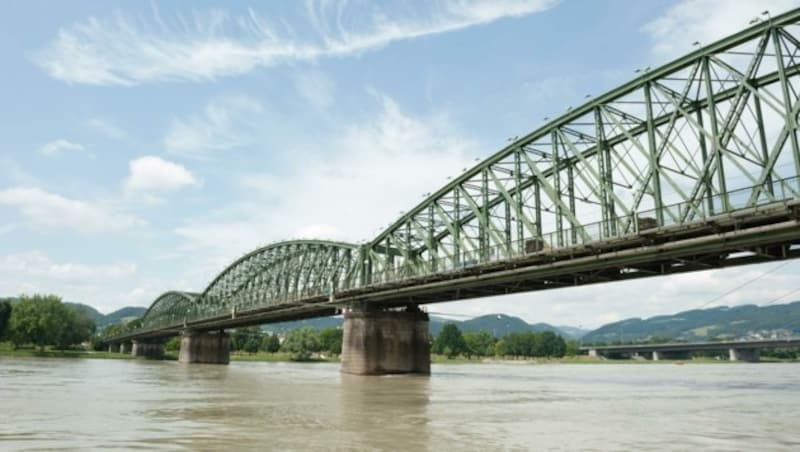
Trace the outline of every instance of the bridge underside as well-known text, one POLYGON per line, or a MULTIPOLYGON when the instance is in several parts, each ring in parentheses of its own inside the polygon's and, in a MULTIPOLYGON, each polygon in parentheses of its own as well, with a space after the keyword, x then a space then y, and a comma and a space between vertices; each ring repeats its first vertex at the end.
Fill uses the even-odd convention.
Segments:
POLYGON ((184 324, 177 324, 151 331, 141 331, 120 339, 169 337, 177 335, 187 328, 197 331, 217 330, 339 314, 343 307, 367 305, 378 308, 394 308, 524 292, 556 289, 581 285, 617 281, 758 263, 800 257, 800 201, 791 201, 717 217, 701 225, 677 226, 653 229, 640 234, 585 246, 544 251, 519 259, 477 266, 455 273, 446 273, 385 283, 337 293, 332 302, 330 297, 316 296, 270 308, 255 309, 184 324))

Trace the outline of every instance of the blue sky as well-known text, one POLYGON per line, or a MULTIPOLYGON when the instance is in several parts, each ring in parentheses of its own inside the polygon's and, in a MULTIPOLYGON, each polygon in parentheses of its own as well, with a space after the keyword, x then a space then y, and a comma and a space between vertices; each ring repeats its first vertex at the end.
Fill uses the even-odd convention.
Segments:
MULTIPOLYGON (((146 306, 165 289, 200 290, 234 258, 264 243, 295 237, 331 238, 352 241, 365 240, 452 176, 502 147, 508 137, 528 133, 549 117, 632 78, 635 68, 660 65, 689 50, 695 39, 705 44, 740 29, 765 8, 776 14, 800 4, 785 0, 746 2, 717 0, 639 1, 443 1, 433 2, 95 2, 16 2, 7 4, 0 20, 0 84, 0 295, 50 291, 108 312, 126 305, 146 306)), ((533 321, 590 326, 630 316, 647 316, 700 306, 740 282, 770 269, 775 264, 439 305, 430 310, 465 315, 505 312, 533 321)), ((798 267, 792 264, 713 304, 763 303, 792 290, 798 267)))

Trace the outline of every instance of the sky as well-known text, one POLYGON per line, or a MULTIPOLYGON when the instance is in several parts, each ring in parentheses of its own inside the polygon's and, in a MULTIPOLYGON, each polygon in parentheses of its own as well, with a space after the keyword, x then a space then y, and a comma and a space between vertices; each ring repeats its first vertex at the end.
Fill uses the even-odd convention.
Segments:
MULTIPOLYGON (((235 258, 264 244, 292 238, 321 238, 361 243, 466 167, 504 147, 507 138, 526 134, 590 94, 597 96, 633 78, 635 68, 661 65, 691 50, 691 42, 709 43, 743 28, 766 8, 774 15, 800 5, 800 0, 557 1, 533 0, 378 2, 355 1, 211 2, 44 1, 4 2, 0 32, 0 296, 50 292, 108 313, 125 306, 147 306, 167 289, 200 291, 235 258)), ((532 321, 589 328, 628 317, 645 317, 701 307, 792 301, 800 263, 771 264, 432 305, 428 310, 465 317, 502 312, 532 321), (761 276, 757 281, 721 297, 743 282, 761 276)))

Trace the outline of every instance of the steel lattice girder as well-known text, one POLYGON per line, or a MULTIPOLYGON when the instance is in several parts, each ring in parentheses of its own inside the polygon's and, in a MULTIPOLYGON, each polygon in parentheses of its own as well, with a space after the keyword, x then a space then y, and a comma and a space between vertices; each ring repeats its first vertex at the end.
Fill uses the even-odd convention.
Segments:
POLYGON ((800 8, 758 24, 658 68, 641 70, 635 79, 564 114, 512 143, 433 193, 364 246, 322 241, 286 241, 257 249, 228 266, 193 302, 166 293, 153 304, 146 323, 166 322, 186 307, 192 319, 205 319, 247 310, 302 306, 303 301, 354 289, 389 285, 400 280, 452 272, 493 261, 501 261, 639 234, 639 230, 703 222, 712 217, 797 197, 800 192, 800 144, 797 137, 797 118, 800 108, 800 8))
POLYGON ((203 314, 198 309, 197 299, 200 294, 187 292, 169 291, 159 296, 151 305, 142 318, 142 327, 148 329, 166 326, 184 322, 189 319, 203 314))
POLYGON ((638 78, 563 115, 513 143, 471 169, 417 205, 368 244, 366 281, 373 284, 425 275, 519 256, 544 249, 584 244, 635 233, 640 229, 693 222, 739 209, 799 196, 800 158, 796 119, 800 109, 800 41, 797 37, 800 9, 757 25, 652 71, 646 68, 638 78))

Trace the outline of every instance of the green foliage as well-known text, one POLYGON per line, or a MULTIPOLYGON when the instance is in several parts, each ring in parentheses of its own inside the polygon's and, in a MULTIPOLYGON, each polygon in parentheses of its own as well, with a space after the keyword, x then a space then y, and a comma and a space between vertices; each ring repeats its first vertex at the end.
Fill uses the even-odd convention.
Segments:
POLYGON ((279 351, 281 346, 279 338, 276 333, 271 335, 265 335, 262 339, 261 350, 265 351, 269 353, 275 353, 279 351))
POLYGON ((180 350, 181 342, 181 337, 171 337, 165 344, 165 351, 178 351, 180 350))
POLYGON ((339 328, 327 328, 322 330, 319 334, 320 349, 336 355, 341 354, 343 338, 343 330, 339 328))
POLYGON ((301 361, 310 359, 312 353, 320 350, 320 344, 317 330, 310 327, 303 327, 289 332, 280 348, 284 351, 290 353, 290 358, 294 361, 301 361))
POLYGON ((10 337, 15 346, 26 344, 34 344, 42 349, 47 345, 53 345, 59 348, 65 348, 90 339, 95 329, 94 323, 81 312, 62 303, 59 297, 52 295, 21 296, 19 302, 15 305, 10 318, 10 337))
POLYGON ((567 345, 563 338, 550 331, 546 331, 541 333, 532 332, 522 333, 514 333, 507 336, 496 344, 495 351, 497 355, 502 356, 527 357, 563 357, 567 350, 567 345))
POLYGON ((495 347, 496 339, 494 336, 487 331, 481 331, 479 332, 468 332, 463 335, 466 346, 465 354, 469 357, 473 355, 480 356, 493 356, 495 347))
POLYGON ((261 329, 257 326, 251 327, 237 328, 231 336, 231 351, 246 351, 250 353, 255 353, 261 345, 262 335, 261 329), (253 344, 255 344, 255 351, 249 351, 253 349, 253 344))
POLYGON ((581 353, 580 352, 580 346, 577 340, 567 340, 566 343, 565 355, 568 356, 576 356, 581 353))
POLYGON ((8 328, 10 319, 12 312, 12 307, 11 302, 7 300, 2 300, 4 301, 0 301, 0 340, 3 340, 5 338, 8 328))
POLYGON ((447 323, 444 327, 435 341, 432 350, 434 353, 443 354, 452 359, 452 358, 467 351, 467 345, 459 328, 453 323, 447 323))
POLYGON ((242 350, 248 353, 257 353, 261 345, 261 337, 256 335, 250 335, 244 344, 242 350))

